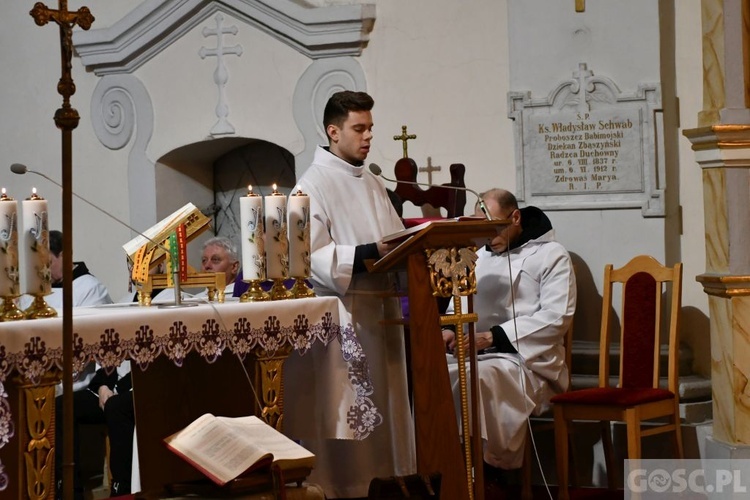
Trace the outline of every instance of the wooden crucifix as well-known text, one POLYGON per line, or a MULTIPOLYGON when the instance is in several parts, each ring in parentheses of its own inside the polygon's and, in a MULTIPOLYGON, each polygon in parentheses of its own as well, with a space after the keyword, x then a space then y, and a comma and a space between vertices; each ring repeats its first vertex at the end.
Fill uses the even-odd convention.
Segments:
POLYGON ((402 129, 402 135, 394 135, 393 138, 395 140, 401 140, 403 143, 403 158, 408 158, 408 154, 407 141, 411 139, 416 139, 418 135, 412 134, 407 134, 407 126, 403 124, 402 129))
MULTIPOLYGON (((68 11, 68 0, 59 0, 57 11, 49 8, 41 2, 37 2, 29 13, 38 26, 43 26, 51 21, 57 24, 59 29, 61 52, 61 77, 57 86, 58 93, 63 97, 62 107, 57 110, 54 117, 55 124, 62 132, 62 182, 63 284, 62 344, 63 350, 63 443, 55 443, 55 447, 62 444, 63 496, 64 500, 73 500, 74 465, 73 460, 73 378, 72 373, 73 349, 72 292, 73 255, 72 244, 73 237, 72 202, 72 132, 78 125, 80 118, 77 110, 71 107, 70 98, 75 92, 75 85, 71 74, 73 49, 72 30, 77 25, 87 31, 95 20, 88 7, 81 7, 77 12, 68 11)), ((27 486, 27 491, 35 491, 39 498, 50 498, 55 496, 52 470, 45 466, 35 472, 27 471, 26 478, 36 477, 35 484, 27 486)), ((54 422, 48 422, 46 432, 54 444, 54 436, 50 436, 55 428, 54 422)), ((27 456, 26 466, 33 462, 44 463, 27 456)), ((51 456, 53 462, 55 453, 54 449, 47 449, 51 456)), ((43 449, 36 447, 35 453, 44 453, 43 449)), ((54 408, 54 400, 48 403, 54 408)))

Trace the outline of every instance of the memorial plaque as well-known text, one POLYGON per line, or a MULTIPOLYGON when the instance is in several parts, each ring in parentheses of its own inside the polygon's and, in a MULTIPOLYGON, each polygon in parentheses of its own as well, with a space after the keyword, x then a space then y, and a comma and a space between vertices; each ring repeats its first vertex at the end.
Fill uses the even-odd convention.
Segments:
POLYGON ((544 99, 532 99, 528 93, 511 93, 511 118, 515 119, 516 153, 518 169, 518 183, 517 196, 527 204, 550 210, 640 207, 645 216, 664 216, 663 189, 657 183, 664 178, 657 161, 655 114, 660 106, 660 96, 657 84, 641 85, 635 95, 623 95, 611 80, 595 76, 581 64, 573 79, 562 83, 544 99))

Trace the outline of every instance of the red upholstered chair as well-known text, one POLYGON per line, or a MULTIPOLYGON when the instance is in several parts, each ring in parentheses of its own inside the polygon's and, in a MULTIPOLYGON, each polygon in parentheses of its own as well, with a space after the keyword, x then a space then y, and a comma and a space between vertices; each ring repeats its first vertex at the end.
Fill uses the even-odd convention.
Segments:
POLYGON ((641 438, 659 433, 674 432, 674 444, 677 457, 683 456, 679 414, 678 373, 677 361, 682 269, 681 263, 666 268, 651 257, 642 255, 634 258, 619 270, 609 264, 605 266, 603 294, 598 387, 566 392, 552 398, 554 412, 559 499, 568 499, 568 445, 569 421, 578 420, 601 421, 607 466, 609 487, 614 488, 613 475, 615 471, 610 430, 610 421, 624 421, 627 427, 628 457, 632 459, 641 458, 641 438), (617 387, 609 387, 610 325, 613 283, 622 284, 619 382, 617 387), (667 313, 669 318, 666 340, 668 349, 667 388, 661 388, 659 362, 661 350, 661 334, 667 313), (663 311, 663 291, 671 282, 671 298, 667 310, 663 311), (642 421, 666 418, 666 423, 642 428, 642 421))

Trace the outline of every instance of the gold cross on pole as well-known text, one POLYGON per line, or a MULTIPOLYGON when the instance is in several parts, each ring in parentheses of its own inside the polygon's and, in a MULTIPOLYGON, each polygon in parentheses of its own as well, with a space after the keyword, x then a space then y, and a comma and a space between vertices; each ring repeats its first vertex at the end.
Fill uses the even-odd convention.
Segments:
POLYGON ((59 0, 59 6, 57 10, 49 8, 41 2, 36 3, 30 13, 38 26, 43 26, 52 21, 58 25, 60 30, 62 75, 57 87, 58 91, 63 97, 63 107, 56 112, 55 121, 60 130, 72 130, 77 126, 79 119, 78 112, 70 107, 70 98, 75 92, 75 86, 71 75, 73 47, 72 40, 72 29, 76 25, 87 31, 95 19, 89 9, 85 6, 74 12, 68 11, 67 0, 59 0))
MULTIPOLYGON (((62 188, 63 274, 62 342, 63 354, 62 378, 63 386, 63 403, 62 407, 63 443, 55 443, 55 446, 62 446, 63 500, 73 500, 74 465, 73 440, 73 369, 72 274, 73 270, 72 251, 73 228, 72 209, 72 133, 79 123, 79 114, 70 104, 70 98, 76 91, 71 73, 72 67, 71 61, 73 53, 72 30, 77 25, 87 31, 95 19, 86 6, 75 12, 68 11, 67 0, 59 0, 58 10, 50 9, 40 2, 36 3, 30 13, 38 26, 43 26, 53 20, 59 28, 61 51, 61 77, 57 86, 58 93, 63 96, 63 105, 55 113, 54 120, 62 135, 61 174, 62 188)), ((54 487, 51 483, 51 473, 46 466, 39 471, 27 471, 26 478, 37 477, 38 484, 34 485, 35 490, 47 491, 54 487)))
POLYGON ((426 172, 428 177, 428 184, 431 185, 433 184, 432 180, 432 173, 437 171, 441 171, 441 166, 433 166, 431 161, 431 157, 427 157, 427 167, 419 167, 419 172, 426 172))
POLYGON ((402 135, 394 135, 393 138, 395 140, 401 140, 403 143, 403 158, 408 158, 407 140, 414 139, 418 137, 413 134, 407 134, 407 126, 403 124, 402 129, 402 135))

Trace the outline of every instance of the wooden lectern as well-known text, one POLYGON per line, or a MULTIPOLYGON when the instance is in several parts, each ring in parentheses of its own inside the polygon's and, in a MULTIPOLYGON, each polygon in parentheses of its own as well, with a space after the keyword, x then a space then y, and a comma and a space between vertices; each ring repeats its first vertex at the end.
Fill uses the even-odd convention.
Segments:
MULTIPOLYGON (((477 315, 460 313, 460 295, 468 295, 470 309, 476 286, 474 268, 476 248, 488 243, 509 221, 472 219, 465 221, 443 220, 432 222, 401 243, 396 249, 370 266, 370 272, 388 272, 406 268, 408 276, 409 322, 409 341, 411 348, 411 372, 413 388, 413 410, 415 425, 417 472, 424 475, 439 472, 442 476, 441 495, 445 498, 464 500, 483 497, 482 466, 472 469, 469 450, 473 448, 473 463, 482 464, 481 438, 478 431, 472 431, 474 444, 463 451, 447 367, 445 347, 442 341, 441 325, 469 322, 473 348, 473 325, 477 315), (457 315, 440 317, 436 300, 437 296, 452 297, 458 301, 457 315)), ((476 354, 472 348, 473 370, 476 364, 476 354)), ((475 415, 477 398, 473 397, 472 402, 475 415)), ((477 394, 475 386, 471 393, 477 394)))

